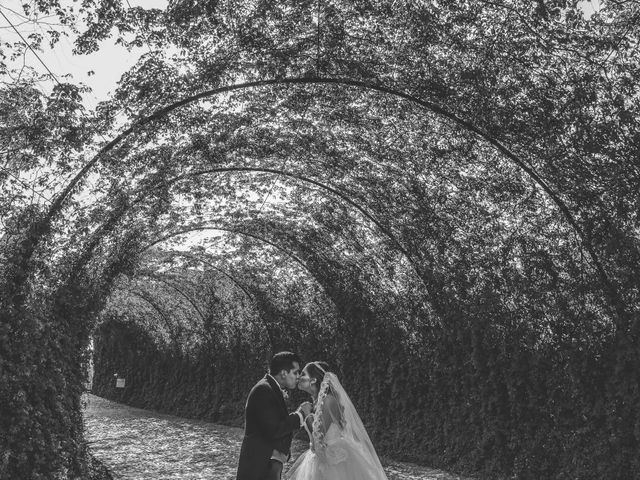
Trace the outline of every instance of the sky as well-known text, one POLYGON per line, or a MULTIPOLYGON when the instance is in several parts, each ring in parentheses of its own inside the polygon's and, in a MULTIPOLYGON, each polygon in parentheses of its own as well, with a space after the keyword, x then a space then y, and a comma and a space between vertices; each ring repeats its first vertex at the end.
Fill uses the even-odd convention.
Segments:
MULTIPOLYGON (((81 82, 92 88, 92 92, 84 96, 85 105, 88 109, 93 107, 100 101, 108 98, 109 93, 113 91, 122 74, 134 65, 140 56, 147 51, 146 48, 135 49, 130 52, 123 47, 115 44, 113 39, 106 40, 101 43, 99 51, 89 55, 73 55, 73 38, 61 37, 60 42, 52 49, 45 45, 38 55, 51 71, 55 75, 59 78, 66 74, 73 75, 74 82, 81 82), (93 71, 94 75, 88 75, 88 71, 93 71)), ((25 21, 21 4, 24 0, 1 0, 0 9, 25 37, 32 31, 38 31, 38 26, 25 21)), ((11 42, 18 41, 19 37, 5 19, 0 14, 0 42, 11 42)), ((133 7, 139 6, 143 8, 165 8, 169 0, 125 0, 133 7)), ((585 14, 589 16, 600 8, 600 0, 586 0, 580 2, 585 14)), ((39 72, 46 73, 46 69, 40 62, 33 53, 29 52, 24 60, 26 64, 33 67, 39 72)), ((52 80, 49 85, 41 84, 44 92, 53 86, 52 80)))
MULTIPOLYGON (((130 52, 123 47, 114 44, 114 40, 109 39, 101 43, 99 51, 89 55, 76 55, 72 54, 73 46, 73 38, 62 36, 53 50, 47 45, 43 45, 42 51, 37 54, 51 71, 55 75, 62 80, 62 76, 66 74, 73 75, 74 82, 81 82, 91 87, 94 91, 84 96, 85 105, 90 108, 95 106, 100 101, 105 100, 114 89, 122 74, 134 65, 142 54, 149 51, 145 48, 135 49, 130 52), (88 75, 88 71, 93 71, 94 75, 88 75)), ((20 16, 23 12, 21 4, 23 0, 1 0, 0 9, 17 28, 23 36, 27 36, 30 32, 38 31, 37 27, 29 23, 24 23, 25 19, 20 16)), ((19 37, 5 19, 0 14, 0 39, 1 43, 18 41, 19 37)), ((131 7, 155 8, 165 9, 168 0, 129 0, 131 7)), ((26 64, 35 68, 38 72, 45 73, 46 69, 40 62, 33 53, 29 52, 25 60, 26 64)), ((41 85, 45 90, 52 85, 41 85)))

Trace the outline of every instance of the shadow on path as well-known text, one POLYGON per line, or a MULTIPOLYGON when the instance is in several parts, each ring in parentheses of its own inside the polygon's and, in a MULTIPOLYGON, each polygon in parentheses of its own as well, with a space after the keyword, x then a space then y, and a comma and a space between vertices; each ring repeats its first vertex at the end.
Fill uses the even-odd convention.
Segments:
MULTIPOLYGON (((137 480, 155 479, 162 480, 234 480, 238 455, 242 439, 242 429, 183 418, 131 407, 88 394, 85 415, 86 436, 93 454, 108 466, 116 479, 137 480)), ((384 467, 390 480, 463 480, 463 478, 444 472, 406 463, 390 462, 384 467)), ((308 446, 297 440, 294 446, 294 457, 308 446)))

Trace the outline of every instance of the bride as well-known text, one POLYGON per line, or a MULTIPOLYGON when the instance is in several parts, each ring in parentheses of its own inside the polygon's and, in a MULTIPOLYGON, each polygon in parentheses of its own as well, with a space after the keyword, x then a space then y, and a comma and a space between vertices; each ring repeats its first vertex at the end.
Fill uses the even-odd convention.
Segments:
POLYGON ((375 450, 353 405, 338 379, 325 362, 311 362, 305 366, 299 379, 298 388, 312 395, 315 407, 313 412, 305 419, 304 426, 311 440, 309 449, 298 458, 287 474, 288 480, 387 480, 375 450))

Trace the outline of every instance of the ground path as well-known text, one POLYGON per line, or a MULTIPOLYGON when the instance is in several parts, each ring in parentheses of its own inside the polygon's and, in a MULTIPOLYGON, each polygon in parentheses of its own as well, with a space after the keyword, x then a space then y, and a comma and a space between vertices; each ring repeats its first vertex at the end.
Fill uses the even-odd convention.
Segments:
MULTIPOLYGON (((223 480, 233 480, 242 436, 242 429, 196 420, 192 420, 131 407, 88 394, 86 398, 85 421, 87 437, 94 455, 107 465, 116 479, 129 480, 194 480, 198 479, 223 480)), ((440 471, 405 463, 388 462, 384 467, 390 480, 464 480, 460 477, 440 471)), ((307 447, 302 441, 295 441, 294 456, 307 447)))

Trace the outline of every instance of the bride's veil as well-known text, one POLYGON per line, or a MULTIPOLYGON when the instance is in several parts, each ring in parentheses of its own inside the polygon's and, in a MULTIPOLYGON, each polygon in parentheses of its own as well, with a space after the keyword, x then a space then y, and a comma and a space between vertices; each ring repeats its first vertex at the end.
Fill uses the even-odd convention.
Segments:
POLYGON ((382 471, 382 466, 367 432, 351 400, 336 375, 332 372, 326 372, 319 391, 313 427, 313 434, 317 442, 324 444, 324 437, 333 423, 338 425, 344 438, 354 440, 361 448, 363 453, 369 460, 376 470, 382 471))

